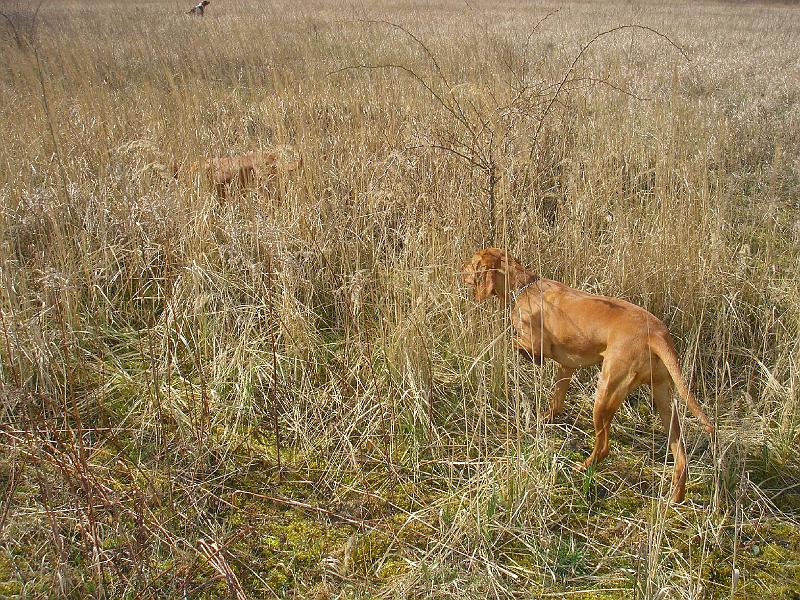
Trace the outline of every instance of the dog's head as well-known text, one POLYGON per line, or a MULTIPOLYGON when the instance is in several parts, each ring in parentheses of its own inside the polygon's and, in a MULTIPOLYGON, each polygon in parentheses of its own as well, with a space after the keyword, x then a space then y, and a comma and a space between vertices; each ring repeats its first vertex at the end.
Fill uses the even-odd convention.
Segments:
POLYGON ((475 253, 461 268, 462 282, 475 288, 474 295, 475 301, 483 301, 491 296, 504 294, 505 284, 501 279, 505 272, 503 268, 505 253, 498 248, 485 248, 475 253), (503 288, 502 293, 499 288, 503 288))
POLYGON ((473 255, 471 259, 462 265, 461 272, 463 282, 475 288, 475 300, 480 302, 494 295, 509 301, 509 293, 517 292, 529 286, 534 282, 539 280, 539 276, 526 270, 522 264, 502 249, 490 247, 480 250, 473 255))

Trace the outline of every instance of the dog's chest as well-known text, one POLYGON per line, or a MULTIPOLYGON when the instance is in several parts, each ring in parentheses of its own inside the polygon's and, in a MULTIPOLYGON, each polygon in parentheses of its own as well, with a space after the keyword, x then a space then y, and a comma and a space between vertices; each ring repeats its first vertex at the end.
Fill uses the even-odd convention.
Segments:
POLYGON ((523 301, 513 303, 510 308, 511 324, 517 334, 531 334, 534 330, 538 333, 542 328, 543 324, 539 307, 531 307, 530 302, 523 301))

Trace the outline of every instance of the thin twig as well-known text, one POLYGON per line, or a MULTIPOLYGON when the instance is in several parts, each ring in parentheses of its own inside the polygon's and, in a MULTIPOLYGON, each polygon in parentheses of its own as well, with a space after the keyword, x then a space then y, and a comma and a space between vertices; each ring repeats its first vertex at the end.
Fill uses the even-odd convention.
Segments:
POLYGON ((671 45, 677 49, 686 60, 690 62, 690 58, 686 52, 668 36, 650 27, 641 25, 622 25, 597 34, 586 44, 582 48, 573 60, 541 117, 532 141, 529 157, 532 160, 539 136, 547 117, 552 109, 561 91, 568 81, 578 62, 589 48, 600 39, 606 36, 619 31, 629 29, 640 29, 651 32, 667 40, 671 45))

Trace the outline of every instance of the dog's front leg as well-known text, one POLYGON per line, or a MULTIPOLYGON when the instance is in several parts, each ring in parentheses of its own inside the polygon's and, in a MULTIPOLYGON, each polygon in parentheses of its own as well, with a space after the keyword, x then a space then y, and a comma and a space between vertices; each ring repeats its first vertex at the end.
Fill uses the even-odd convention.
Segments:
POLYGON ((514 340, 514 346, 522 357, 533 362, 535 364, 539 366, 543 365, 543 358, 541 354, 538 354, 531 350, 519 337, 514 340))
POLYGON ((543 359, 541 355, 532 352, 522 347, 518 347, 517 349, 521 356, 539 366, 543 365, 543 359))
POLYGON ((554 393, 550 403, 550 408, 543 416, 544 422, 552 422, 565 411, 564 404, 570 381, 576 369, 559 365, 554 393))

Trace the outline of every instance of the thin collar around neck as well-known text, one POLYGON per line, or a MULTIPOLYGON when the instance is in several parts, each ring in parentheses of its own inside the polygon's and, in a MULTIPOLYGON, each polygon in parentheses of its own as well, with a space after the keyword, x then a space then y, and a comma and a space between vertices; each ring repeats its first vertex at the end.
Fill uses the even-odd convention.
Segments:
POLYGON ((541 280, 540 276, 536 275, 532 275, 530 279, 526 283, 510 292, 511 301, 510 303, 516 302, 519 296, 524 292, 530 287, 541 280))

